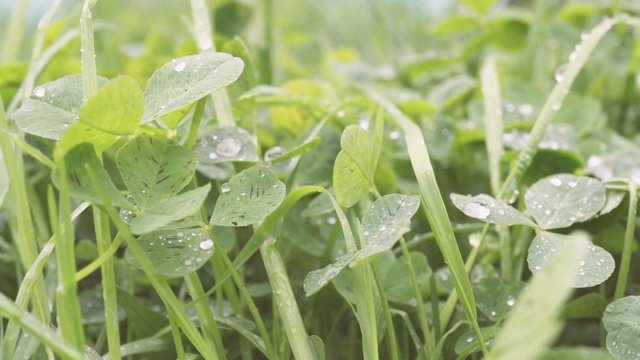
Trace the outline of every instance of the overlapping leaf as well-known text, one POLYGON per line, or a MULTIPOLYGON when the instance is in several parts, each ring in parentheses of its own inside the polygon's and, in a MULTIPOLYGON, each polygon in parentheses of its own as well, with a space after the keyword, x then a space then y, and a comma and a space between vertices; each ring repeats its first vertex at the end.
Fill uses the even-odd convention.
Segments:
POLYGON ((244 226, 252 224, 263 219, 279 206, 284 198, 286 191, 285 186, 269 168, 262 166, 253 166, 232 177, 229 182, 222 186, 221 193, 217 201, 211 219, 209 223, 220 226, 244 226))
POLYGON ((244 129, 237 127, 215 127, 212 131, 207 134, 202 141, 199 142, 193 150, 198 157, 200 164, 212 164, 231 161, 259 161, 255 144, 250 134, 244 129))
MULTIPOLYGON (((25 101, 21 107, 15 112, 14 117, 16 123, 23 131, 35 135, 56 140, 60 138, 71 125, 78 122, 83 104, 82 78, 80 74, 66 76, 51 82, 36 87, 31 97, 25 101)), ((103 77, 98 77, 98 88, 103 86, 109 81, 103 77)))
POLYGON ((636 359, 640 358, 640 296, 629 296, 617 300, 608 305, 603 316, 603 324, 608 333, 606 340, 607 350, 618 360, 636 359))
MULTIPOLYGON (((615 265, 613 257, 606 250, 589 242, 586 246, 588 250, 578 263, 579 269, 578 275, 574 282, 574 286, 578 288, 595 286, 603 282, 609 278, 613 272, 615 265)), ((529 267, 532 272, 536 273, 543 269, 550 258, 570 241, 577 241, 574 236, 558 234, 542 231, 533 240, 529 249, 528 260, 529 267)))
POLYGON ((505 225, 509 226, 519 224, 535 227, 535 223, 526 216, 514 208, 508 205, 505 201, 497 199, 485 194, 481 194, 474 196, 466 196, 458 194, 451 194, 450 197, 454 205, 468 216, 498 225, 505 225))
POLYGON ((182 57, 174 59, 157 70, 150 79, 144 92, 144 114, 142 118, 142 123, 147 123, 158 117, 193 103, 211 92, 234 82, 241 74, 244 64, 241 59, 222 53, 208 53, 182 57))
POLYGON ((603 208, 606 200, 606 193, 604 185, 598 180, 587 177, 580 177, 570 174, 560 174, 543 178, 531 186, 525 194, 525 205, 535 220, 539 227, 546 230, 567 227, 577 222, 586 221, 603 208))
MULTIPOLYGON (((214 244, 204 229, 173 229, 171 230, 159 230, 142 235, 138 240, 139 245, 141 246, 159 274, 168 277, 180 277, 196 270, 209 260, 213 253, 214 249, 214 244)), ((127 251, 126 258, 127 261, 140 268, 138 261, 127 251)))

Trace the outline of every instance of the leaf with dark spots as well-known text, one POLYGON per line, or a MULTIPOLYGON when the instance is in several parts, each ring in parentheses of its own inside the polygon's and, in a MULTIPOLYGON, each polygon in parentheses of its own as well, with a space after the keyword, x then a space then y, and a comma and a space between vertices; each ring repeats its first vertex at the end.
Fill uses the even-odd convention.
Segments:
POLYGON ((252 224, 263 219, 274 210, 282 201, 286 192, 285 186, 269 168, 262 166, 255 166, 241 172, 230 179, 229 183, 224 185, 221 193, 216 203, 210 222, 212 224, 222 226, 244 226, 252 224))
POLYGON ((185 187, 191 179, 196 167, 196 156, 186 148, 179 146, 167 144, 167 140, 158 138, 154 141, 148 136, 141 136, 131 140, 120 149, 116 157, 116 162, 124 180, 137 206, 142 210, 149 208, 172 197, 185 187))

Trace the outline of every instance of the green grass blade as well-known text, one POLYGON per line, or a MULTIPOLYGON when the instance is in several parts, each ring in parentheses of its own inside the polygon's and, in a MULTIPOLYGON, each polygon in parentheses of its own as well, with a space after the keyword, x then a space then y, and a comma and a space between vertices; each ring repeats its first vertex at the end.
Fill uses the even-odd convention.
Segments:
MULTIPOLYGON (((191 10, 194 23, 194 35, 200 53, 216 52, 215 44, 211 30, 213 26, 212 22, 209 16, 209 9, 205 0, 190 0, 191 10)), ((221 126, 236 126, 227 90, 223 88, 215 91, 211 94, 218 121, 221 126)))
POLYGON ((556 113, 560 108, 564 99, 576 77, 584 65, 591 55, 596 46, 605 34, 616 24, 628 19, 627 17, 619 16, 620 17, 607 18, 590 31, 589 36, 583 36, 584 40, 576 46, 576 50, 569 56, 574 60, 570 60, 560 79, 554 87, 547 99, 536 120, 532 129, 528 140, 524 147, 519 153, 515 163, 511 169, 504 182, 497 197, 502 198, 506 196, 508 190, 522 175, 532 162, 535 155, 538 149, 538 145, 542 140, 548 127, 556 113))
POLYGON ((61 161, 59 165, 59 190, 61 213, 60 221, 58 217, 57 207, 52 187, 49 187, 48 193, 50 221, 54 233, 59 234, 57 240, 56 253, 58 272, 58 285, 56 289, 56 305, 60 327, 63 337, 73 343, 78 351, 83 351, 85 342, 81 311, 78 296, 78 288, 75 279, 76 266, 74 229, 71 225, 71 213, 70 198, 65 161, 61 161), (59 228, 58 220, 63 223, 65 227, 59 228))
POLYGON ((499 191, 501 182, 500 167, 500 162, 503 150, 502 145, 503 122, 502 117, 502 100, 500 90, 500 85, 497 71, 495 58, 489 57, 483 64, 481 70, 481 79, 484 104, 484 124, 486 137, 485 141, 489 160, 489 170, 492 194, 496 195, 499 191))
POLYGON ((457 244, 444 203, 437 184, 426 145, 420 128, 416 125, 394 105, 376 94, 369 92, 369 95, 387 111, 404 133, 406 143, 411 161, 420 189, 423 203, 427 210, 426 213, 427 219, 433 230, 437 243, 450 270, 458 296, 469 321, 475 324, 477 317, 476 308, 470 281, 467 275, 460 251, 457 244))
POLYGON ((0 316, 8 319, 16 323, 32 336, 39 340, 43 344, 65 359, 76 359, 80 360, 84 358, 83 352, 78 351, 75 346, 58 334, 47 325, 39 321, 31 314, 20 308, 8 298, 4 294, 0 293, 0 316))
POLYGON ((493 343, 490 358, 496 360, 509 360, 513 359, 530 360, 537 359, 546 346, 551 344, 562 328, 562 324, 557 317, 563 305, 573 290, 573 283, 578 275, 579 261, 587 251, 589 241, 583 237, 576 240, 568 241, 566 245, 559 249, 542 271, 536 274, 528 288, 520 297, 493 343))
POLYGON ((277 307, 283 322, 289 343, 295 359, 306 360, 315 360, 308 340, 308 336, 290 283, 282 257, 276 247, 276 239, 271 237, 264 242, 260 249, 262 257, 269 280, 273 289, 274 300, 278 305, 277 307))
POLYGON ((631 180, 628 185, 629 195, 629 207, 627 219, 627 223, 622 254, 618 270, 618 277, 614 294, 614 300, 620 299, 625 295, 631 262, 631 256, 633 251, 633 247, 636 222, 637 202, 637 185, 631 180))

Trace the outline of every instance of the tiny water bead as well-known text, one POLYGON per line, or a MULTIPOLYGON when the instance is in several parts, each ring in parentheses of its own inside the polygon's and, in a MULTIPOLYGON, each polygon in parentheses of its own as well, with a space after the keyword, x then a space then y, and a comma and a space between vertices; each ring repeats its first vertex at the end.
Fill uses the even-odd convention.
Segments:
POLYGON ((44 88, 41 86, 36 86, 38 87, 34 88, 34 95, 37 97, 43 97, 45 94, 45 88, 44 88))
POLYGON ((229 185, 227 184, 229 183, 225 183, 221 185, 221 192, 224 193, 228 193, 231 189, 229 185))
POLYGON ((216 148, 216 152, 220 155, 226 157, 231 157, 235 156, 239 154, 242 148, 242 143, 234 138, 226 138, 219 142, 216 148))
POLYGON ((482 204, 473 202, 468 204, 464 207, 463 212, 468 216, 479 219, 485 219, 491 214, 491 210, 486 206, 482 204))
POLYGON ((564 74, 566 70, 568 65, 566 63, 558 66, 555 71, 554 76, 557 82, 561 82, 564 78, 564 74))
POLYGON ((550 184, 554 186, 561 186, 562 184, 562 180, 560 178, 554 177, 549 180, 550 184))
POLYGON ((286 150, 280 146, 276 146, 269 149, 265 152, 264 157, 265 161, 269 162, 285 154, 286 150))
POLYGON ((199 248, 203 250, 208 250, 214 247, 214 243, 211 239, 207 239, 199 243, 199 248))
POLYGON ((177 63, 174 68, 176 72, 182 72, 186 67, 186 62, 182 62, 184 61, 177 63))

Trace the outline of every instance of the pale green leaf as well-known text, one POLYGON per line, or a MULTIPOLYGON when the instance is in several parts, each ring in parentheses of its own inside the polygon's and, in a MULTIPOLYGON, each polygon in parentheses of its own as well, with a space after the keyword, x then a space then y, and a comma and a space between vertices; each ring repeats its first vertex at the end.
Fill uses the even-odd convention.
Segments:
POLYGON ((286 191, 285 186, 269 168, 262 166, 253 166, 232 177, 228 183, 222 185, 221 193, 216 203, 210 222, 211 224, 221 226, 246 226, 257 222, 263 219, 278 207, 283 201, 286 191))
POLYGON ((525 225, 532 227, 536 227, 535 223, 526 216, 514 208, 510 206, 503 200, 497 199, 485 194, 481 194, 474 196, 467 196, 453 193, 450 197, 454 205, 468 216, 474 218, 497 225, 505 225, 509 226, 518 224, 525 225))
POLYGON ((202 205, 212 185, 208 183, 204 186, 198 188, 173 197, 163 202, 158 203, 144 210, 133 219, 130 224, 132 233, 137 234, 147 233, 158 229, 174 221, 180 220, 197 212, 202 205))
MULTIPOLYGON (((161 230, 154 231, 141 236, 137 241, 153 265, 158 274, 168 277, 181 277, 196 270, 206 263, 213 254, 214 250, 214 243, 209 237, 206 230, 199 228, 194 229, 183 229, 161 230)), ((138 261, 127 251, 126 256, 127 261, 140 268, 138 261)))
POLYGON ((142 123, 147 123, 158 117, 193 103, 213 91, 223 87, 235 81, 241 74, 244 64, 241 59, 222 53, 208 53, 204 54, 192 55, 174 59, 157 70, 150 79, 144 92, 144 99, 145 105, 142 123))
MULTIPOLYGON (((56 140, 61 138, 65 131, 73 124, 77 122, 83 105, 82 78, 80 74, 66 76, 51 82, 36 87, 31 97, 25 101, 21 107, 15 112, 13 116, 17 126, 25 132, 35 135, 56 140)), ((109 81, 103 77, 98 77, 98 88, 103 86, 109 81)))
POLYGON ((123 179, 133 198, 137 207, 142 210, 146 209, 175 195, 190 182, 197 165, 196 155, 187 149, 181 146, 167 144, 166 139, 142 136, 131 140, 120 149, 116 156, 116 162, 123 179))
MULTIPOLYGON (((607 251, 600 247, 587 242, 588 252, 576 262, 579 267, 578 277, 574 280, 574 286, 578 288, 595 286, 607 280, 612 274, 615 267, 615 262, 612 256, 607 251)), ((528 258, 529 269, 535 274, 544 268, 548 260, 561 248, 565 246, 570 240, 577 241, 575 236, 558 234, 542 231, 533 240, 529 249, 528 258)))
POLYGON ((606 200, 606 193, 604 185, 598 180, 587 177, 580 177, 570 174, 558 174, 541 179, 531 186, 525 194, 525 205, 535 220, 539 227, 546 230, 567 227, 575 223, 588 220, 602 209, 606 200))
POLYGON ((255 162, 259 161, 257 150, 251 135, 244 129, 237 127, 215 127, 212 131, 205 135, 204 139, 197 144, 193 150, 196 153, 201 164, 212 164, 231 161, 251 161, 255 162))
POLYGON ((603 324, 608 333, 606 340, 607 349, 616 360, 636 359, 640 358, 640 296, 629 296, 617 300, 609 304, 606 308, 603 317, 603 324))

